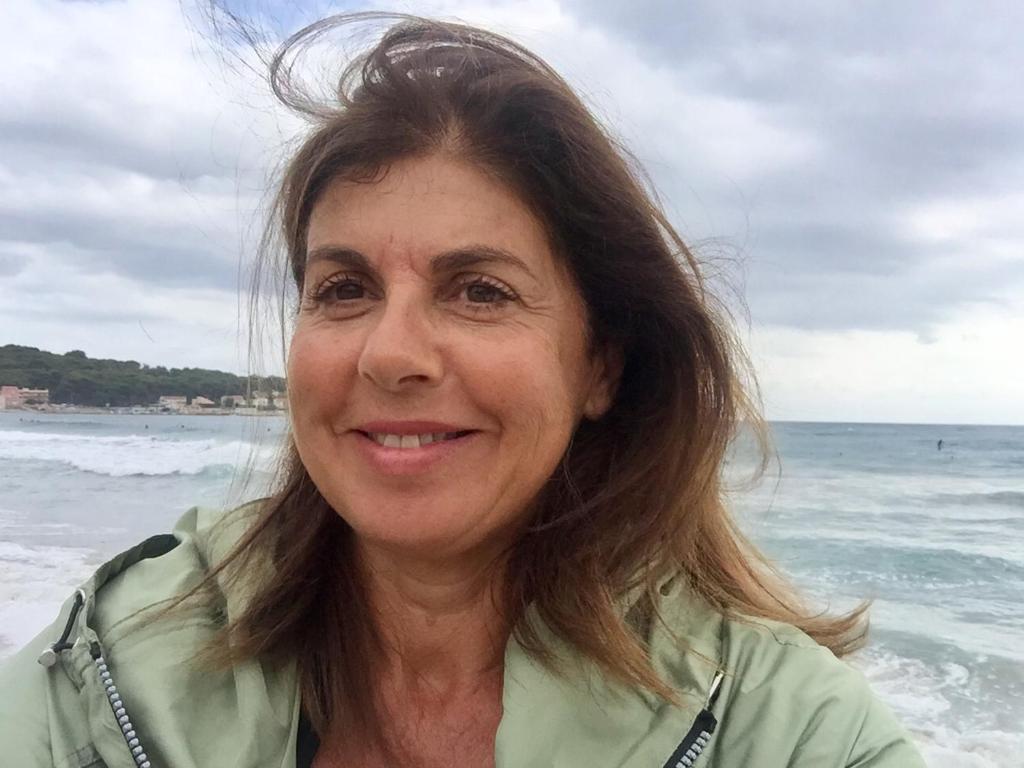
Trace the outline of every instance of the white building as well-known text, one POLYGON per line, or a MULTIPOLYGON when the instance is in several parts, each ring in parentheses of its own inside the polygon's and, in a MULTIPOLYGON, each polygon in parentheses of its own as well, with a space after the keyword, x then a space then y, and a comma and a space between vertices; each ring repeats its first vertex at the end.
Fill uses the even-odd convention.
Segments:
POLYGON ((19 393, 22 403, 28 405, 47 405, 49 402, 49 389, 41 389, 19 388, 19 393))
POLYGON ((186 407, 187 403, 187 397, 175 395, 171 396, 164 395, 159 397, 158 404, 161 407, 173 411, 180 411, 186 407))

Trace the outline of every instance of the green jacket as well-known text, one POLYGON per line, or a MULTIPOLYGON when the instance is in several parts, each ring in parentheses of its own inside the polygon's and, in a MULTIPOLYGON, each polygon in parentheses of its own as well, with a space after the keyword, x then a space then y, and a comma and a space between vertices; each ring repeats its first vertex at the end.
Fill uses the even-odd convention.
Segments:
MULTIPOLYGON (((238 527, 214 526, 216 514, 194 508, 181 519, 173 534, 153 537, 108 562, 64 605, 54 625, 0 667, 0 763, 19 768, 134 768, 149 762, 155 768, 294 768, 300 720, 300 702, 294 668, 272 668, 253 660, 220 674, 196 669, 187 660, 215 632, 219 617, 198 612, 172 621, 141 623, 129 620, 139 611, 195 585, 230 545, 238 527)), ((726 621, 678 586, 668 587, 660 610, 685 642, 685 651, 661 628, 653 627, 648 640, 656 670, 680 692, 681 706, 670 705, 642 693, 615 687, 553 637, 552 646, 575 660, 568 678, 553 676, 510 640, 506 654, 503 715, 496 739, 495 768, 729 768, 733 766, 913 768, 924 764, 904 730, 873 696, 861 675, 793 628, 780 624, 726 621)), ((238 607, 226 598, 228 615, 238 607)))

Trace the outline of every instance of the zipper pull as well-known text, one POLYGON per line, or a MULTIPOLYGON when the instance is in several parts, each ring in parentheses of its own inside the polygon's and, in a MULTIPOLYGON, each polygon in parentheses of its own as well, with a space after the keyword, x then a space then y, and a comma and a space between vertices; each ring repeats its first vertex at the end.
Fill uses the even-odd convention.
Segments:
POLYGON ((662 768, 693 768, 701 755, 707 747, 718 725, 717 720, 711 710, 719 694, 721 684, 724 678, 724 673, 721 669, 717 669, 711 683, 704 708, 700 711, 683 740, 662 768))
POLYGON ((55 666, 60 652, 71 648, 73 644, 68 642, 69 637, 77 617, 85 602, 85 593, 81 588, 75 591, 74 599, 68 619, 62 633, 57 641, 41 652, 37 660, 39 664, 47 668, 55 666))
POLYGON ((709 710, 712 708, 716 701, 720 691, 720 686, 724 678, 724 672, 720 669, 716 670, 716 671, 709 689, 709 693, 705 705, 704 709, 709 710))

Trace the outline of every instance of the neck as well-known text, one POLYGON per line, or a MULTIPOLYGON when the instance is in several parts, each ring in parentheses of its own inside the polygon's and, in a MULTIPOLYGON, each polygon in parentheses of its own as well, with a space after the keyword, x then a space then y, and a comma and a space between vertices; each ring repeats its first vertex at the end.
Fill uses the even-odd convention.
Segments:
POLYGON ((493 557, 467 557, 457 561, 436 561, 417 559, 366 543, 359 543, 360 559, 367 577, 368 597, 385 639, 384 688, 402 692, 403 696, 433 700, 439 704, 470 696, 501 679, 505 646, 511 629, 500 607, 502 569, 493 557))

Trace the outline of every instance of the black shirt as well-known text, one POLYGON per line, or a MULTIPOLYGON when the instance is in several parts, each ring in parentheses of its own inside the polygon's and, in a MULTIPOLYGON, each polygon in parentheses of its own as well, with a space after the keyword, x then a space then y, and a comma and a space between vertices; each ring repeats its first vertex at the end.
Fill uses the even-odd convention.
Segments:
POLYGON ((296 751, 296 768, 311 768, 314 757, 319 747, 320 741, 304 711, 301 711, 298 725, 296 751))

